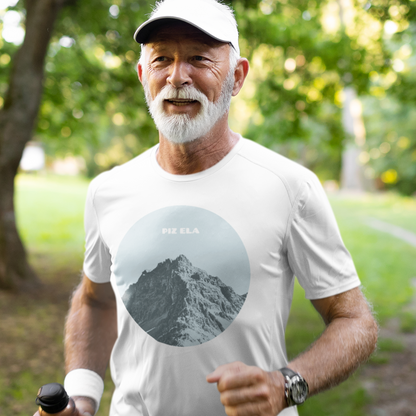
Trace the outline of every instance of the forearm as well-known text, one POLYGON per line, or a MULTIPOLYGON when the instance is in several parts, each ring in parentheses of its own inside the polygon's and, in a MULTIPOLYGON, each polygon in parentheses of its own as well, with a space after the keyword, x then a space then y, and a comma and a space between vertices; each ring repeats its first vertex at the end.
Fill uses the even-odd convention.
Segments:
POLYGON ((357 368, 362 363, 367 360, 376 347, 378 328, 369 310, 362 315, 356 318, 338 317, 332 320, 328 325, 319 339, 304 353, 288 364, 288 366, 295 371, 300 373, 308 382, 311 395, 327 389, 340 383, 349 377, 357 368))
MULTIPOLYGON (((297 372, 308 382, 310 396, 331 387, 346 379, 374 350, 377 337, 377 327, 369 311, 365 315, 355 318, 340 317, 332 319, 319 339, 304 353, 288 364, 288 367, 297 372)), ((221 399, 227 414, 240 414, 236 412, 241 408, 241 414, 255 414, 274 415, 278 414, 287 407, 283 374, 277 370, 269 373, 257 367, 252 367, 238 362, 224 365, 219 367, 206 378, 209 383, 216 383, 221 395, 221 399)))
POLYGON ((74 294, 67 320, 65 338, 65 353, 66 371, 68 372, 75 369, 82 368, 91 370, 97 373, 104 379, 105 373, 109 360, 112 348, 117 336, 116 306, 114 299, 108 299, 100 300, 95 296, 91 295, 90 291, 85 286, 81 285, 74 294))
MULTIPOLYGON (((340 294, 311 302, 323 318, 327 326, 320 338, 304 353, 288 364, 288 367, 297 372, 308 382, 310 395, 315 394, 339 383, 344 380, 357 368, 359 364, 366 360, 375 349, 378 331, 377 325, 359 287, 340 294)), ((285 396, 285 382, 283 374, 277 370, 268 372, 254 366, 249 366, 240 362, 235 362, 220 366, 212 373, 207 376, 207 382, 216 383, 220 394, 221 401, 228 415, 236 414, 276 416, 288 405, 285 396)))

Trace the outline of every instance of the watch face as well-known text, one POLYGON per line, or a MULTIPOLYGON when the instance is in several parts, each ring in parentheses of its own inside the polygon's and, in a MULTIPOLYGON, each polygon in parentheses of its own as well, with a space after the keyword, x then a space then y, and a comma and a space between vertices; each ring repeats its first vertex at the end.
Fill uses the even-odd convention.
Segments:
POLYGON ((293 401, 297 404, 301 404, 306 400, 308 392, 308 388, 306 382, 302 379, 298 377, 292 379, 291 393, 293 401))

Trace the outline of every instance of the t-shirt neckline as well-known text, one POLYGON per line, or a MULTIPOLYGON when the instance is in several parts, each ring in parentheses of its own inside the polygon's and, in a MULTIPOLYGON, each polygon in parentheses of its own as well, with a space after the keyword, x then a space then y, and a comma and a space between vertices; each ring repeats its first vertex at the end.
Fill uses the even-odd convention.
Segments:
POLYGON ((227 164, 229 163, 240 150, 244 144, 244 140, 240 134, 239 136, 239 140, 227 155, 217 163, 211 167, 203 171, 192 174, 184 175, 180 175, 172 174, 164 170, 159 164, 156 157, 159 147, 159 143, 154 147, 151 156, 151 162, 155 170, 158 174, 166 179, 179 182, 194 181, 209 176, 223 168, 227 164))

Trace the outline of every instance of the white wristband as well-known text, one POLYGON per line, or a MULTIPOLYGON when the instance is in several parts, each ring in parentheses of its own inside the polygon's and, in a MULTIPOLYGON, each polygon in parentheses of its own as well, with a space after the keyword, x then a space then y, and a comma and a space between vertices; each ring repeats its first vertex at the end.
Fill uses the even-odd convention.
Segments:
POLYGON ((102 379, 96 372, 86 369, 76 369, 69 372, 66 376, 64 382, 64 386, 67 393, 69 397, 78 396, 82 396, 89 397, 95 400, 96 404, 96 411, 97 413, 100 403, 101 399, 104 389, 104 383, 102 379))

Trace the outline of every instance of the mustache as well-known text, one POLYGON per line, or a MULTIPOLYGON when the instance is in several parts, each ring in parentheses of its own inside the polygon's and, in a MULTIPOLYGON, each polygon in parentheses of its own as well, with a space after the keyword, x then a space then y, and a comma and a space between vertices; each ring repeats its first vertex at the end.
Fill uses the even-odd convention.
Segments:
POLYGON ((170 100, 179 99, 196 101, 200 102, 207 98, 203 93, 193 86, 189 86, 178 88, 176 88, 171 85, 166 85, 160 92, 158 95, 161 100, 170 100))

